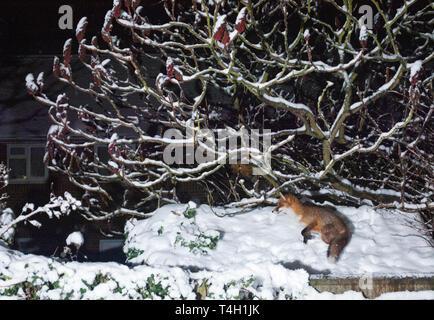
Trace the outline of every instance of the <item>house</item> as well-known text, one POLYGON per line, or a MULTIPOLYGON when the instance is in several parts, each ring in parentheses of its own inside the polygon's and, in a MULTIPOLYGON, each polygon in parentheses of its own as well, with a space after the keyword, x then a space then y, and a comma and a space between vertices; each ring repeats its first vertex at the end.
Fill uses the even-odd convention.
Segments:
MULTIPOLYGON (((9 181, 6 191, 9 195, 8 204, 16 213, 20 213, 23 206, 29 202, 39 206, 47 203, 51 192, 61 196, 66 190, 80 199, 83 192, 69 182, 68 178, 49 171, 43 162, 47 133, 52 123, 48 116, 48 107, 37 102, 28 94, 25 85, 25 78, 28 73, 38 74, 43 71, 45 75, 44 92, 53 97, 65 92, 75 105, 89 103, 89 98, 80 95, 69 87, 56 80, 52 75, 53 57, 62 55, 63 44, 66 39, 75 37, 75 30, 59 30, 57 23, 59 16, 58 8, 61 4, 54 4, 49 0, 35 1, 1 2, 0 11, 11 13, 0 18, 0 43, 5 44, 0 47, 0 162, 6 163, 10 170, 9 181)), ((16 245, 33 247, 35 243, 34 239, 38 238, 37 242, 41 248, 34 250, 48 254, 52 254, 57 245, 64 240, 68 233, 82 228, 85 223, 83 219, 77 215, 64 219, 59 224, 42 217, 43 228, 37 231, 30 225, 18 225, 16 245)), ((88 16, 87 35, 94 35, 99 33, 106 11, 111 8, 111 1, 97 0, 90 2, 79 0, 70 0, 63 3, 71 5, 74 11, 74 28, 81 16, 88 16)), ((87 223, 84 248, 89 252, 96 252, 113 247, 114 242, 102 237, 98 230, 104 226, 87 223)), ((180 187, 180 199, 187 202, 193 195, 203 198, 203 188, 196 184, 180 187)), ((71 62, 74 73, 75 80, 88 82, 89 73, 80 71, 85 68, 74 56, 71 62)), ((150 83, 154 83, 155 78, 160 71, 166 68, 154 60, 145 63, 148 67, 147 73, 150 83)), ((152 19, 158 19, 165 13, 157 12, 163 6, 155 6, 150 2, 142 3, 152 19)), ((231 103, 231 99, 216 95, 215 101, 231 103)), ((79 127, 84 125, 76 119, 73 125, 79 127)), ((192 86, 186 90, 198 90, 192 86)), ((97 152, 104 152, 103 146, 97 152)))
MULTIPOLYGON (((43 160, 44 156, 47 133, 52 123, 48 116, 48 108, 34 100, 26 91, 24 79, 29 72, 51 74, 53 55, 36 55, 13 56, 4 56, 0 58, 0 162, 6 163, 10 170, 9 177, 9 183, 5 190, 8 195, 7 204, 16 214, 20 213, 23 206, 27 203, 33 203, 37 206, 47 204, 51 191, 60 196, 66 191, 81 199, 81 191, 69 182, 67 177, 59 175, 48 170, 43 160)), ((62 222, 50 220, 41 214, 37 219, 43 223, 40 231, 33 226, 22 224, 18 226, 15 241, 16 248, 31 252, 35 252, 50 255, 56 250, 60 250, 64 240, 69 233, 78 229, 86 229, 84 250, 93 255, 107 247, 114 247, 101 235, 78 215, 62 218, 62 222)), ((66 90, 63 85, 55 81, 54 77, 47 77, 46 85, 50 94, 57 94, 66 90)), ((116 240, 118 247, 120 242, 116 240)), ((74 98, 74 93, 70 93, 74 98)))
POLYGON ((49 191, 47 183, 49 179, 48 171, 43 162, 46 134, 50 125, 46 108, 34 101, 26 92, 24 87, 23 78, 35 64, 40 64, 41 58, 37 58, 37 63, 34 57, 29 56, 23 57, 15 57, 11 56, 0 58, 0 162, 6 163, 10 169, 9 184, 6 191, 9 195, 8 204, 16 212, 27 202, 35 202, 35 204, 41 204, 48 199, 49 191))

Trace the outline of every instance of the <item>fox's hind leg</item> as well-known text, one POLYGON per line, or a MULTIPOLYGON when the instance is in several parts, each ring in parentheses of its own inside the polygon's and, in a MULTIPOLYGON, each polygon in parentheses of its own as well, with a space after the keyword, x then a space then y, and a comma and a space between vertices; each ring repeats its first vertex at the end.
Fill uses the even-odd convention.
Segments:
POLYGON ((312 223, 311 223, 301 231, 301 233, 303 237, 303 242, 306 243, 307 243, 308 240, 312 238, 310 231, 314 229, 318 223, 314 222, 312 223))
POLYGON ((333 240, 334 236, 337 232, 337 231, 333 224, 328 224, 324 226, 323 227, 321 230, 321 238, 325 243, 330 244, 331 241, 333 240))
POLYGON ((330 243, 328 251, 328 255, 329 261, 334 262, 338 259, 340 254, 344 248, 347 244, 349 239, 348 234, 341 234, 334 238, 330 243))

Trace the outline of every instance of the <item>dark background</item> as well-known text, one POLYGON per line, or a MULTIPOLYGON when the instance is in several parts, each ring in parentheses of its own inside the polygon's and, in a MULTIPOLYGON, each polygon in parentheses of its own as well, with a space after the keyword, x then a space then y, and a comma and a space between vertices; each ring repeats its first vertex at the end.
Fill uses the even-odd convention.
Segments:
MULTIPOLYGON (((53 54, 61 54, 65 40, 69 38, 75 37, 75 28, 80 19, 84 16, 88 17, 87 37, 90 41, 91 36, 99 34, 107 11, 112 8, 113 0, 0 0, 0 55, 30 55, 53 54), (63 5, 70 5, 73 10, 73 30, 61 30, 58 26, 59 18, 64 14, 59 14, 59 8, 63 5)), ((160 1, 152 0, 142 0, 140 4, 149 15, 149 18, 162 16, 160 1)))

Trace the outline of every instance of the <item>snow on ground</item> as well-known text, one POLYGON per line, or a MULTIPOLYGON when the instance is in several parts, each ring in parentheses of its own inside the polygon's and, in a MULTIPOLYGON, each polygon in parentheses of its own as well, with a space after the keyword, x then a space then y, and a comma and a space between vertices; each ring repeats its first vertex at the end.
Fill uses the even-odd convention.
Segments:
MULTIPOLYGON (((14 215, 13 211, 9 208, 5 209, 1 211, 0 209, 0 229, 5 226, 9 225, 14 219, 14 215)), ((4 240, 5 242, 10 241, 13 239, 15 232, 15 228, 12 227, 7 231, 0 237, 0 241, 4 240)))
POLYGON ((74 262, 62 263, 47 257, 32 255, 27 255, 11 250, 0 248, 0 297, 29 298, 52 299, 133 299, 152 298, 157 299, 166 298, 179 299, 183 298, 194 299, 195 295, 187 273, 179 268, 154 268, 146 266, 131 268, 125 265, 110 262, 100 263, 82 263, 74 262), (30 289, 26 293, 26 287, 30 289))
MULTIPOLYGON (((182 215, 186 205, 167 205, 157 210, 149 220, 130 220, 126 226, 127 238, 124 252, 132 254, 131 263, 145 263, 155 266, 193 266, 210 270, 219 271, 243 266, 250 263, 279 263, 309 267, 310 272, 328 274, 334 276, 355 276, 367 274, 393 276, 407 274, 434 275, 434 250, 407 224, 414 219, 414 214, 405 215, 390 211, 374 211, 371 207, 363 206, 359 208, 337 207, 338 211, 349 221, 353 236, 336 264, 327 261, 327 245, 317 236, 304 245, 300 231, 305 227, 289 208, 286 214, 276 214, 272 212, 273 207, 258 208, 245 213, 221 218, 215 215, 208 205, 202 205, 196 209, 197 213, 195 217, 189 219, 182 215), (216 249, 202 248, 200 243, 214 238, 216 242, 216 249)), ((222 208, 214 208, 218 214, 224 213, 222 208)))
MULTIPOLYGON (((328 273, 328 276, 364 276, 368 273, 394 276, 407 275, 425 275, 434 273, 434 250, 427 247, 424 241, 415 235, 415 231, 405 225, 411 216, 399 216, 385 211, 375 212, 369 207, 354 208, 338 207, 339 211, 347 217, 354 229, 352 238, 338 263, 330 264, 326 258, 327 246, 317 237, 304 244, 300 232, 303 226, 291 212, 287 214, 274 214, 271 207, 258 208, 242 214, 236 214, 222 218, 217 217, 206 204, 196 208, 194 202, 187 205, 167 205, 157 210, 151 218, 144 220, 130 220, 126 227, 126 242, 124 250, 130 262, 137 265, 129 266, 116 263, 92 263, 62 262, 46 257, 23 254, 0 246, 0 298, 83 299, 176 299, 205 297, 209 299, 233 299, 248 298, 271 299, 363 299, 362 292, 348 291, 342 294, 320 293, 309 285, 309 271, 328 273)), ((434 291, 401 292, 384 294, 378 299, 434 299, 434 291)), ((218 214, 229 213, 221 208, 213 208, 218 214)))
POLYGON ((75 245, 76 247, 80 247, 82 246, 84 242, 84 238, 81 232, 78 231, 70 233, 66 239, 66 243, 68 246, 71 245, 75 245))

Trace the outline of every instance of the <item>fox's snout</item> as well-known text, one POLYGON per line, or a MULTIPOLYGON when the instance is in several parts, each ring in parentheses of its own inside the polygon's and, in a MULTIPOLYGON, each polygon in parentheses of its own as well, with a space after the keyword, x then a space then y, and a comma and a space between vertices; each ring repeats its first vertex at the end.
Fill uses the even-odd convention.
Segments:
POLYGON ((280 199, 276 206, 272 211, 273 212, 277 212, 285 205, 283 205, 281 200, 280 199))
POLYGON ((272 212, 277 212, 283 207, 287 207, 291 205, 291 201, 288 199, 282 196, 281 196, 276 206, 273 210, 272 212))

